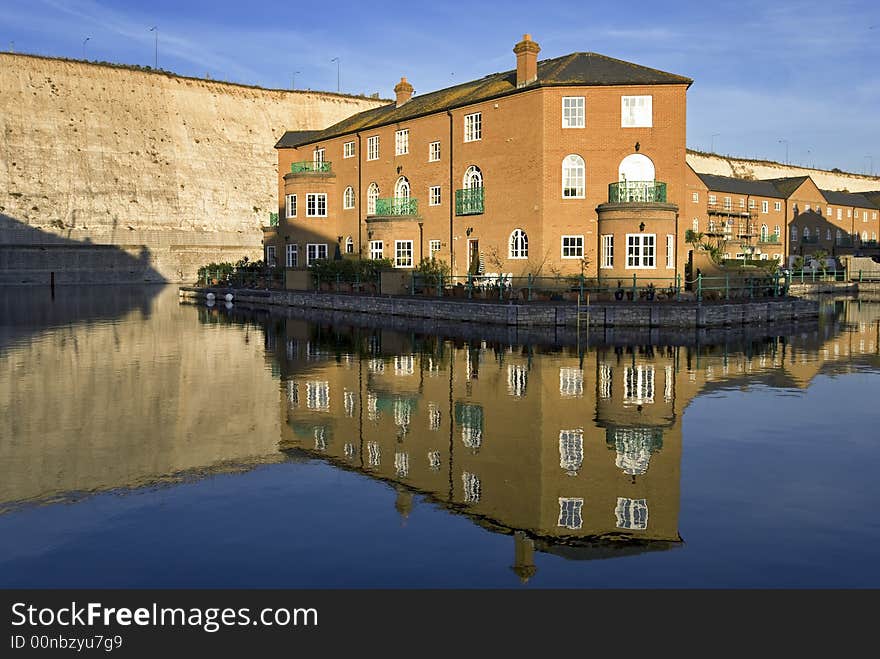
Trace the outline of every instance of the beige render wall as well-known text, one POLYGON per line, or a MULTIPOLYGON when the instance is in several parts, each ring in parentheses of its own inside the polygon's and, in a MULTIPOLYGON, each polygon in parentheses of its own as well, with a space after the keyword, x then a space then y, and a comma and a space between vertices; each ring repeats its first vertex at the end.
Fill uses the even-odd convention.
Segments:
MULTIPOLYGON (((277 156, 273 146, 285 130, 318 129, 388 101, 318 92, 270 90, 89 63, 0 53, 0 243, 25 244, 50 241, 54 235, 77 241, 127 246, 146 244, 159 251, 178 245, 188 249, 203 246, 207 257, 216 245, 260 255, 261 227, 276 208, 277 156)), ((174 281, 181 269, 166 257, 155 269, 174 281)))
POLYGON ((851 192, 871 191, 880 190, 880 177, 871 176, 809 168, 773 162, 735 158, 687 150, 687 162, 695 171, 700 173, 742 178, 764 179, 799 176, 810 176, 820 189, 831 190, 847 190, 851 192))

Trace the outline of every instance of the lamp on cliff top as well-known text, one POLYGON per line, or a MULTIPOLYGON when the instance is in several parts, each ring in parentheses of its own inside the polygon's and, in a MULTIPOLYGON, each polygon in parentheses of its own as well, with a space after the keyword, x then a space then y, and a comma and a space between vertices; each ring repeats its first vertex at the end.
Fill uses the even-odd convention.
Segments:
POLYGON ((341 88, 340 83, 340 59, 339 57, 335 57, 330 60, 332 62, 336 62, 337 64, 337 92, 340 92, 341 88))
POLYGON ((149 31, 155 32, 154 60, 154 68, 158 70, 158 30, 157 26, 152 26, 149 31))
POLYGON ((83 41, 82 44, 83 56, 83 60, 86 60, 86 44, 90 39, 90 37, 86 37, 83 41))

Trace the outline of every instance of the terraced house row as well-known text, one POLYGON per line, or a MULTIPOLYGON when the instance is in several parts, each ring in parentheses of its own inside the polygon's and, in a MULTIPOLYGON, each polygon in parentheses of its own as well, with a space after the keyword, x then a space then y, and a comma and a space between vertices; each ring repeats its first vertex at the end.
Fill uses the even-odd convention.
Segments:
POLYGON ((686 263, 694 246, 689 231, 715 235, 730 246, 730 256, 785 259, 832 240, 834 250, 865 246, 877 238, 877 199, 820 191, 808 178, 763 182, 697 175, 686 163, 686 94, 692 79, 585 51, 538 62, 539 45, 526 35, 515 45, 516 69, 415 97, 413 85, 403 77, 395 88, 396 102, 352 116, 322 131, 289 131, 277 142, 279 211, 264 231, 266 261, 299 270, 322 258, 388 258, 398 268, 413 268, 423 259, 445 260, 455 275, 505 273, 517 276, 582 274, 611 280, 647 276, 665 280, 686 274, 686 263))
POLYGON ((820 251, 831 257, 851 254, 878 255, 878 233, 880 229, 880 192, 853 193, 819 189, 809 176, 804 176, 764 180, 750 180, 698 173, 688 167, 688 201, 683 210, 683 216, 689 218, 691 234, 685 237, 713 240, 725 250, 724 257, 732 259, 778 260, 780 264, 791 265, 799 256, 807 260, 820 251))

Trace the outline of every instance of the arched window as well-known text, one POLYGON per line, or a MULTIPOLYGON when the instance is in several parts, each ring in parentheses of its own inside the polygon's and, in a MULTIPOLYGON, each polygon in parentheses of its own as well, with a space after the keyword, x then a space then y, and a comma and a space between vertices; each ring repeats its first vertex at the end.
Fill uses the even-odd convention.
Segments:
POLYGON ((867 231, 863 231, 861 236, 861 240, 864 242, 868 240, 868 235, 867 231))
POLYGON ((826 240, 829 241, 831 240, 831 232, 830 228, 828 228, 826 234, 826 240))
POLYGON ((760 230, 760 238, 762 241, 766 241, 768 234, 769 230, 767 225, 766 224, 762 224, 760 230))
POLYGON ((348 236, 345 242, 345 253, 348 254, 352 254, 354 250, 353 247, 354 247, 353 238, 350 236, 348 236))
POLYGON ((378 183, 372 182, 367 189, 367 215, 375 215, 376 211, 376 204, 379 197, 379 188, 378 183))
POLYGON ((692 228, 695 234, 699 232, 699 222, 698 218, 694 218, 692 221, 692 228))
POLYGON ((572 154, 565 157, 562 164, 562 194, 563 198, 585 198, 585 164, 583 158, 576 154, 572 154))
POLYGON ((343 209, 353 209, 355 205, 355 194, 353 188, 350 186, 345 189, 343 196, 343 209))
POLYGON ((836 243, 839 245, 843 244, 842 243, 842 233, 840 229, 836 229, 836 243))
POLYGON ((640 181, 653 182, 655 179, 655 168, 651 159, 642 154, 630 154, 623 159, 619 166, 619 181, 640 181))
POLYGON ((509 258, 514 259, 523 259, 528 258, 528 238, 526 233, 521 229, 515 229, 510 236, 509 245, 509 258))
POLYGON ((410 199, 410 186, 409 182, 406 177, 401 176, 397 181, 395 185, 395 192, 394 196, 398 199, 410 199))
POLYGON ((774 230, 774 234, 777 238, 781 237, 781 230, 779 225, 775 225, 774 230))
POLYGON ((483 179, 481 171, 477 166, 471 165, 466 171, 463 178, 463 188, 468 189, 479 188, 483 187, 483 179))
POLYGON ((793 242, 797 241, 798 237, 797 227, 793 226, 791 228, 791 238, 792 242, 793 242))
POLYGON ((804 239, 809 239, 810 237, 810 232, 809 227, 804 227, 803 234, 804 239))

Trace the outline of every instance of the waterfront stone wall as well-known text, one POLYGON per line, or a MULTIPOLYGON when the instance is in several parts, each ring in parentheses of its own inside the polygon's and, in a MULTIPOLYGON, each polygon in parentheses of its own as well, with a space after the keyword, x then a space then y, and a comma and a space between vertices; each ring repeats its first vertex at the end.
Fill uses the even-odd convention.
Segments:
POLYGON ((819 302, 796 298, 785 298, 733 303, 698 303, 692 302, 670 303, 597 303, 580 307, 571 303, 549 304, 544 303, 522 304, 384 296, 353 295, 299 291, 263 291, 214 288, 180 287, 180 296, 184 299, 203 299, 209 291, 215 293, 217 304, 223 304, 225 294, 232 293, 234 302, 260 306, 274 306, 343 311, 382 316, 400 316, 462 322, 477 322, 496 325, 550 327, 586 325, 593 327, 615 327, 672 328, 740 326, 773 322, 795 322, 817 318, 819 311, 819 302))

